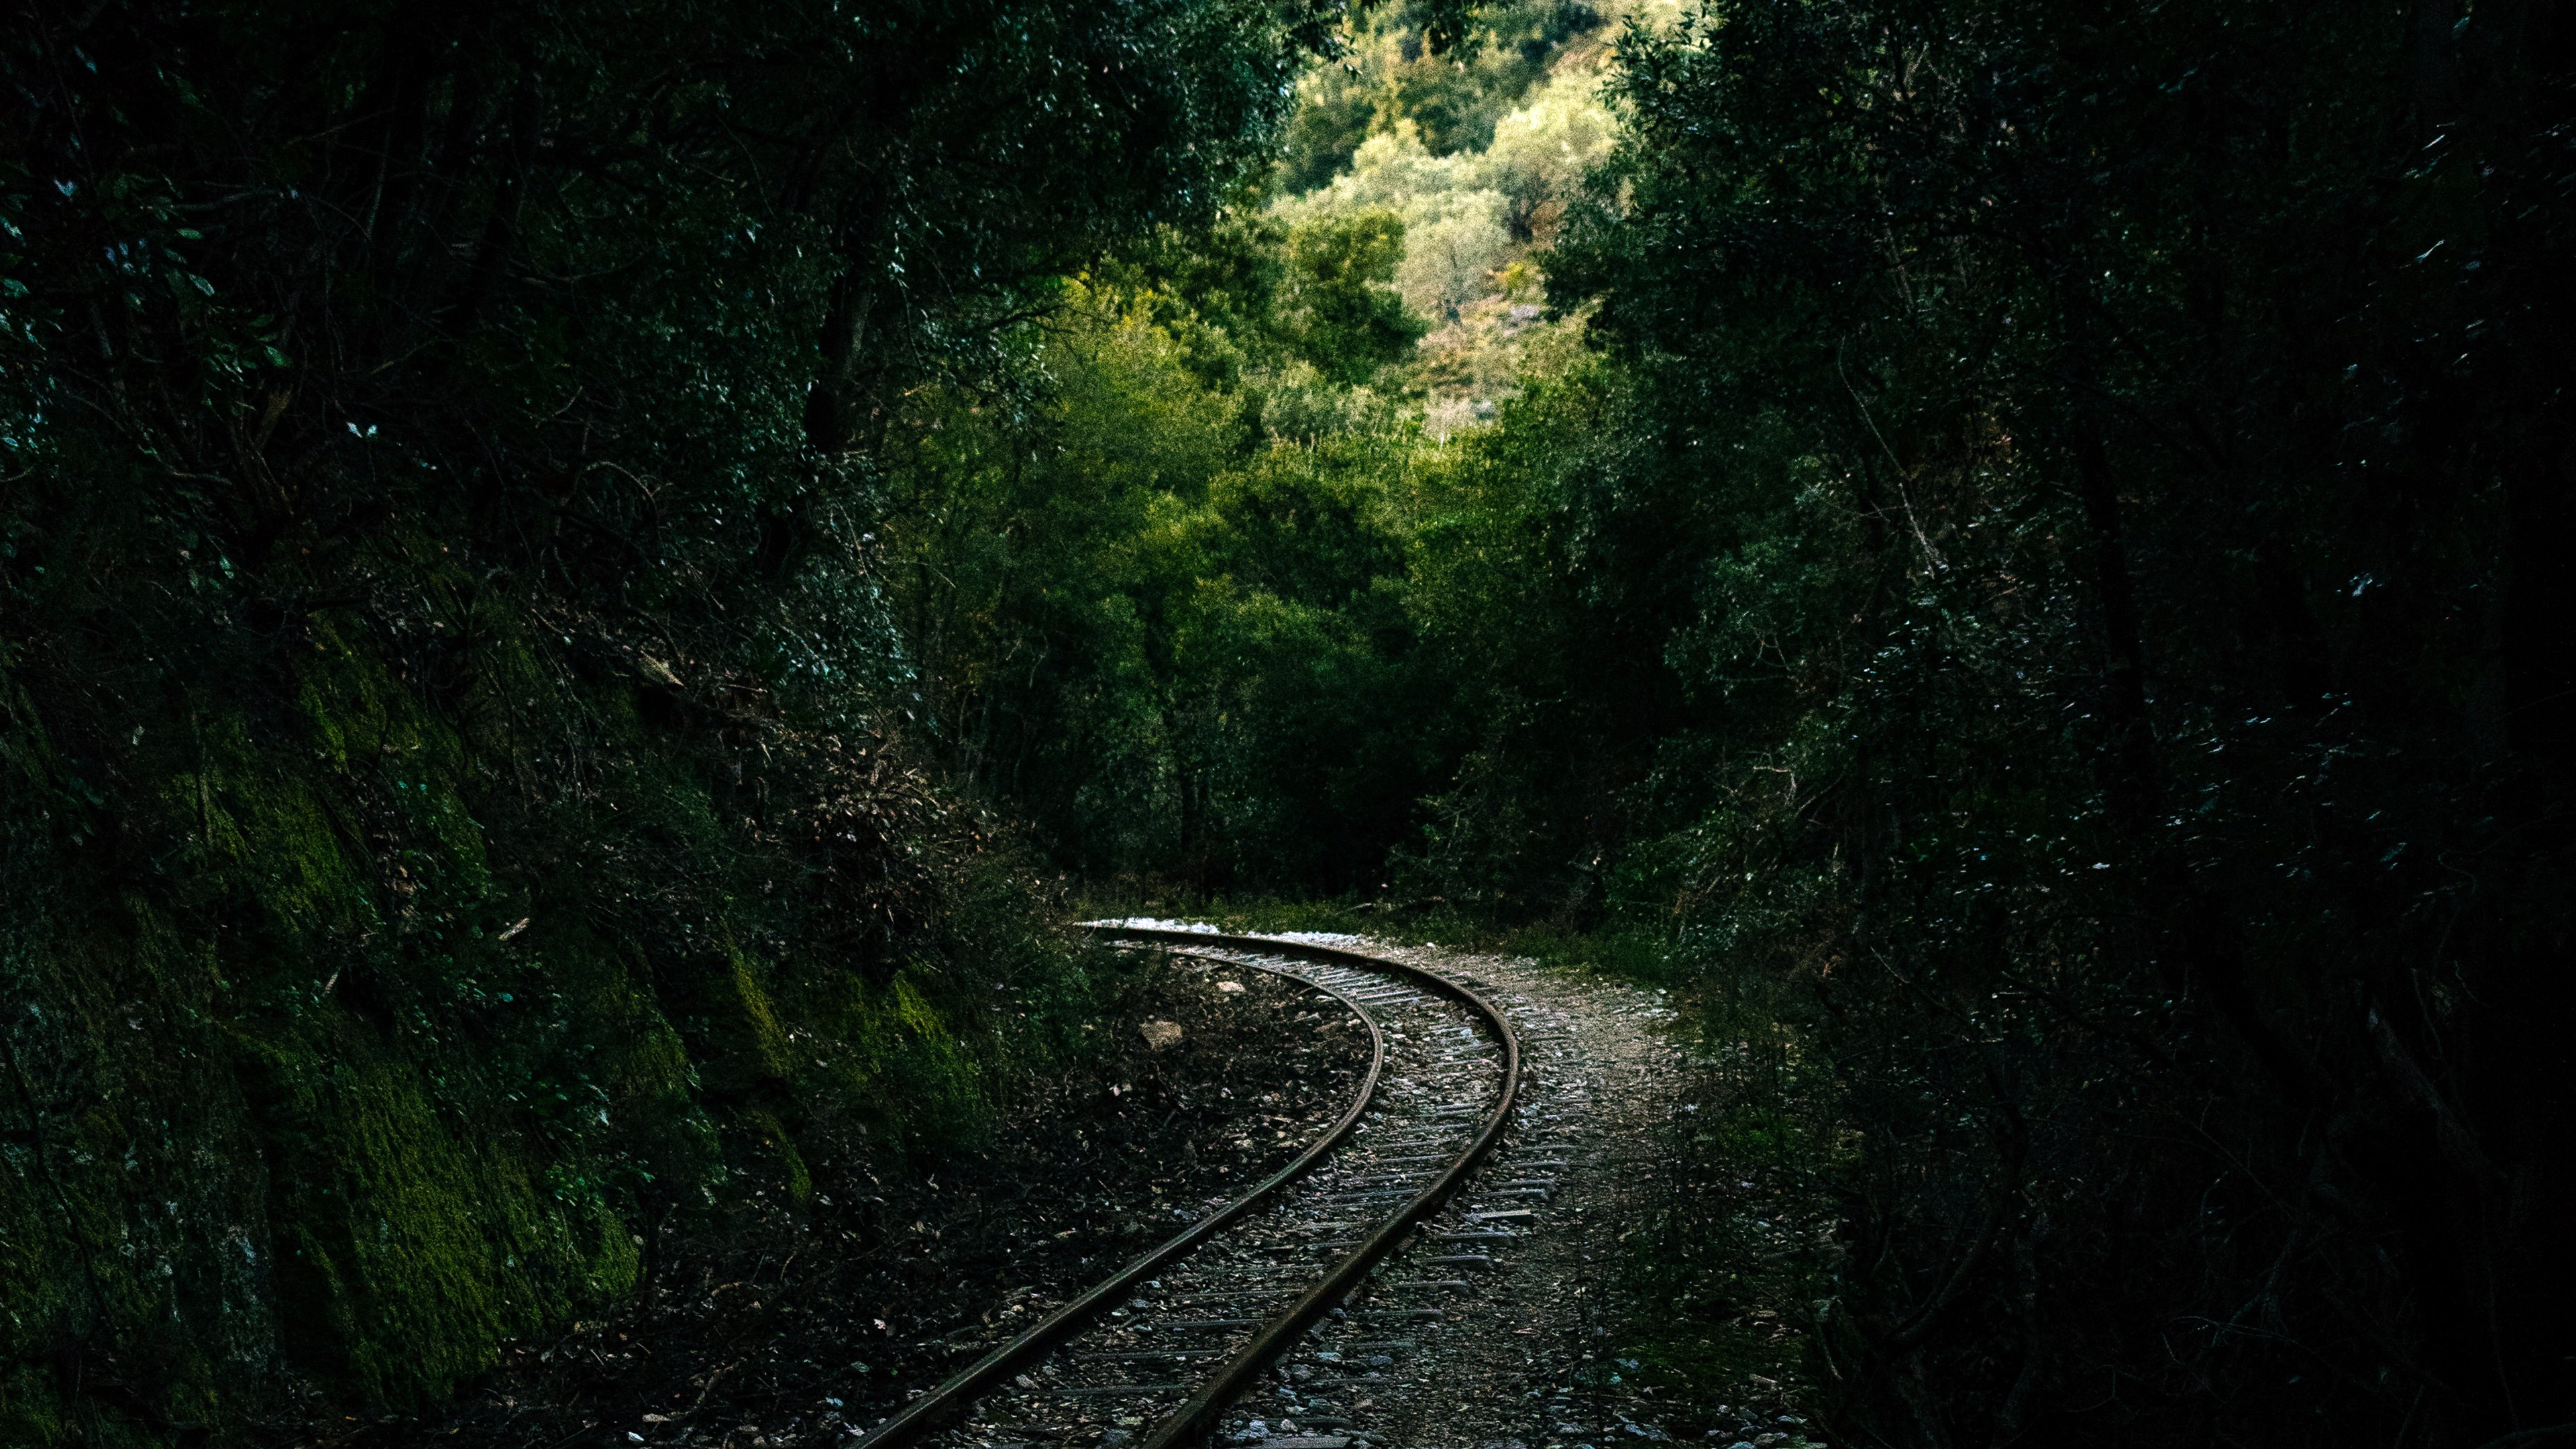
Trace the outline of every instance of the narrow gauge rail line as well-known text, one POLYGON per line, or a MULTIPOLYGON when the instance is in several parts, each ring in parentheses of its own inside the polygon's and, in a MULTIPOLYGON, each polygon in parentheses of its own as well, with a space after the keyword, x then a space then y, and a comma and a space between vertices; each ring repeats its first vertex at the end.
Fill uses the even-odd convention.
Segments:
MULTIPOLYGON (((905 1407, 858 1441, 862 1449, 895 1449, 946 1427, 959 1445, 986 1438, 1062 1438, 1108 1404, 1111 1417, 1148 1425, 1134 1449, 1166 1449, 1199 1443, 1260 1374, 1360 1287, 1369 1271, 1464 1184, 1504 1133, 1520 1086, 1521 1044, 1506 1018, 1469 987, 1419 967, 1308 943, 1118 926, 1092 926, 1102 936, 1182 948, 1173 953, 1296 979, 1335 999, 1368 1027, 1373 1061, 1354 1102, 1337 1124, 1286 1167, 1053 1311, 905 1407)), ((1438 1310, 1385 1313, 1391 1332, 1438 1310)))

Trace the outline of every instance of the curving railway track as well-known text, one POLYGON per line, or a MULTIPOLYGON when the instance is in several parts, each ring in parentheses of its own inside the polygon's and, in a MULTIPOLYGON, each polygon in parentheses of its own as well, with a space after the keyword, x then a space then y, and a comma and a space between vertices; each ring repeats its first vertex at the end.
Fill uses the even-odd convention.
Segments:
POLYGON ((1523 1237, 1545 1204, 1568 1143, 1516 1143, 1510 1172, 1483 1172, 1504 1142, 1522 1087, 1522 1042, 1508 1019, 1467 984, 1413 965, 1313 944, 1107 925, 1091 928, 1110 938, 1160 946, 1209 970, 1263 970, 1302 984, 1317 1018, 1363 1029, 1372 1062, 1345 1113, 1292 1162, 1106 1278, 1048 1308, 1032 1328, 983 1344, 975 1362, 870 1430, 859 1443, 867 1449, 1090 1443, 1146 1449, 1198 1444, 1220 1434, 1317 1449, 1364 1441, 1373 1394, 1394 1382, 1402 1357, 1440 1329, 1497 1249, 1523 1237), (1400 1248, 1413 1279, 1392 1280, 1383 1269, 1400 1248), (1271 1401, 1253 1397, 1276 1377, 1271 1401))

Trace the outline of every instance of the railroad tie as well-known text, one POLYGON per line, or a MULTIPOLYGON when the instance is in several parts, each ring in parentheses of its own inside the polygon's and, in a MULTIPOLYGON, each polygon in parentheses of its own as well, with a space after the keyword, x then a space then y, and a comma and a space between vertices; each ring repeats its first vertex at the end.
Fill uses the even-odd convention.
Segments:
POLYGON ((1300 1296, 1296 1290, 1259 1290, 1187 1300, 1176 1300, 1168 1306, 1177 1307, 1210 1304, 1230 1304, 1253 1300, 1300 1296))
POLYGON ((1121 1396, 1159 1395, 1186 1392, 1191 1385, 1179 1383, 1160 1384, 1133 1384, 1063 1387, 1042 1386, 1034 1389, 1005 1389, 997 1392, 1028 1397, 1121 1396))

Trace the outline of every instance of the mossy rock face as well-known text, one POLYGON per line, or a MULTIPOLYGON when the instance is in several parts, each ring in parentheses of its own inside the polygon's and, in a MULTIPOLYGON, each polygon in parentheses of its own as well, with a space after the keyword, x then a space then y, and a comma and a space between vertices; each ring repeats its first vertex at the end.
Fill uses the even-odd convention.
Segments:
POLYGON ((225 1382, 272 1371, 276 1322, 267 1284, 268 1209, 265 1171, 240 1091, 187 999, 191 963, 171 958, 175 941, 150 912, 110 909, 93 934, 57 936, 52 950, 32 949, 25 917, 15 918, 1 979, 11 1008, 7 1045, 8 1092, 0 1093, 0 1303, 0 1349, 11 1368, 8 1414, 97 1436, 140 1402, 171 1416, 203 1413, 225 1382), (40 1384, 58 1395, 65 1379, 114 1382, 127 1402, 41 1404, 40 1384), (107 1322, 126 1326, 122 1334, 100 1334, 107 1322))
POLYGON ((352 1032, 318 1046, 251 1045, 262 1138, 276 1183, 292 1185, 279 1207, 295 1226, 276 1264, 279 1310, 303 1362, 328 1367, 372 1402, 412 1402, 489 1365, 493 1346, 570 1312, 578 1303, 632 1286, 638 1256, 629 1237, 596 1193, 561 1193, 533 1174, 530 1154, 508 1142, 477 1138, 458 1115, 443 1112, 418 1068, 389 1058, 352 1032))
POLYGON ((283 663, 236 691, 180 681, 90 734, 117 746, 115 795, 91 787, 0 660, 0 1266, 0 1444, 169 1444, 206 1429, 226 1443, 293 1391, 369 1414, 434 1401, 495 1362, 500 1347, 637 1287, 646 1221, 722 1234, 736 1187, 806 1199, 821 1152, 971 1142, 985 1128, 999 980, 1028 982, 1058 1015, 1083 1008, 1083 980, 1037 926, 1022 887, 977 881, 1001 866, 939 846, 940 805, 916 783, 871 795, 883 747, 769 745, 763 778, 635 705, 643 685, 588 669, 532 669, 532 644, 498 617, 438 708, 419 671, 353 620, 315 617, 283 663), (579 739, 580 790, 557 788, 575 765, 542 756, 486 695, 579 739))
POLYGON ((728 942, 719 948, 690 953, 677 964, 676 973, 689 984, 686 1035, 694 1038, 701 1087, 721 1099, 738 1101, 773 1096, 794 1077, 790 1046, 762 966, 728 942))

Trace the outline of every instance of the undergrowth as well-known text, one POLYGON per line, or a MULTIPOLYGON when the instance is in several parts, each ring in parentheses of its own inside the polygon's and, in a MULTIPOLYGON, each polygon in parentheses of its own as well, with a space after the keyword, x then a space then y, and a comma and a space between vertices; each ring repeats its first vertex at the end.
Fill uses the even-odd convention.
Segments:
POLYGON ((413 577, 461 596, 459 621, 345 608, 261 621, 135 610, 1 652, 0 998, 8 1001, 0 1140, 0 1442, 154 1445, 322 1402, 373 1413, 430 1403, 494 1364, 500 1348, 630 1292, 651 1240, 719 1254, 764 1193, 802 1209, 825 1168, 896 1172, 980 1145, 1014 1084, 1088 1050, 1083 1031, 1126 970, 1053 932, 1049 891, 991 821, 934 786, 901 737, 858 721, 833 726, 680 639, 640 641, 597 619, 536 627, 523 605, 434 561, 413 577), (203 629, 219 641, 185 666, 138 672, 127 661, 180 655, 170 636, 203 629))

